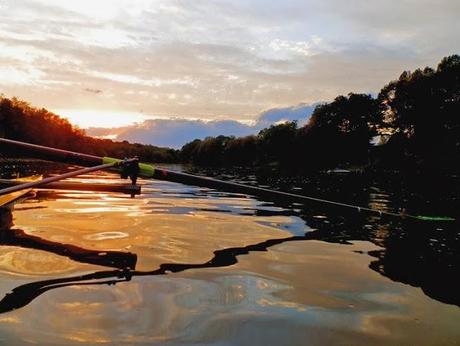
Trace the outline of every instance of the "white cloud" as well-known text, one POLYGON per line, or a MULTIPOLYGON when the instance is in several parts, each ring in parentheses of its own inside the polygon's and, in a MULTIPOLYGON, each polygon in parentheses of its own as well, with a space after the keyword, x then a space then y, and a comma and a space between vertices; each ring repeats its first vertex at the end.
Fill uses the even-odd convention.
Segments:
POLYGON ((277 52, 289 52, 306 56, 310 56, 316 53, 314 50, 315 46, 319 46, 322 40, 316 36, 309 41, 293 41, 287 40, 275 39, 270 42, 270 48, 277 52))
POLYGON ((22 69, 13 67, 5 66, 0 66, 0 86, 5 84, 6 79, 10 85, 32 86, 39 83, 43 74, 40 70, 29 68, 22 69))
POLYGON ((148 118, 141 113, 131 112, 104 111, 80 110, 76 111, 72 109, 58 109, 54 111, 61 116, 69 120, 73 124, 81 128, 85 128, 93 126, 98 127, 103 127, 109 124, 113 127, 120 127, 129 124, 133 125, 144 121, 148 118))
POLYGON ((3 0, 0 15, 0 62, 2 67, 1 92, 8 96, 18 96, 38 106, 56 109, 107 111, 116 109, 121 114, 140 112, 168 117, 179 116, 185 118, 254 120, 262 110, 302 103, 311 103, 351 92, 377 92, 385 83, 399 75, 402 70, 436 64, 443 57, 460 51, 460 2, 456 0, 414 0, 378 2, 359 0, 351 1, 292 0, 278 1, 254 0, 191 1, 169 0, 84 0, 77 1, 46 0, 3 0), (86 88, 105 91, 99 95, 83 92, 86 88), (19 88, 32 82, 35 88, 19 88))

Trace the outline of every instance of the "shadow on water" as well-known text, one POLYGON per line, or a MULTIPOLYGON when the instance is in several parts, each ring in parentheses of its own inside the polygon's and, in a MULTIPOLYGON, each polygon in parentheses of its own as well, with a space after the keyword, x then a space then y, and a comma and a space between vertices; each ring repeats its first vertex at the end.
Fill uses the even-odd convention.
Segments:
MULTIPOLYGON (((77 262, 97 265, 121 269, 128 271, 135 269, 137 261, 137 255, 129 252, 113 251, 99 251, 87 249, 70 244, 66 244, 47 240, 37 236, 30 235, 22 230, 12 228, 13 224, 12 219, 12 211, 8 208, 0 208, 0 246, 14 246, 18 247, 44 251, 68 258, 77 262)), ((21 288, 29 285, 36 286, 32 283, 14 289, 12 293, 7 294, 0 302, 0 313, 10 311, 27 305, 44 291, 40 290, 32 290, 26 289, 27 294, 23 294, 24 290, 21 288), (15 292, 19 292, 18 296, 15 292)), ((51 288, 59 288, 59 285, 51 288)))
POLYGON ((238 262, 237 256, 245 255, 257 251, 265 251, 272 246, 292 241, 306 240, 308 237, 296 236, 284 238, 268 240, 260 243, 242 247, 234 247, 221 250, 215 251, 212 259, 204 263, 198 264, 174 263, 169 263, 161 264, 157 269, 150 271, 138 271, 127 268, 122 270, 100 271, 84 275, 48 280, 34 282, 19 286, 15 288, 0 301, 0 313, 4 313, 25 306, 40 295, 50 290, 68 286, 99 285, 113 285, 119 282, 129 281, 136 276, 146 276, 165 275, 169 273, 177 273, 192 269, 198 269, 224 267, 232 265, 238 262), (93 280, 99 280, 94 282, 93 280))
POLYGON ((12 213, 10 209, 0 208, 0 245, 21 247, 44 251, 67 257, 72 260, 83 263, 92 264, 118 268, 130 268, 134 269, 137 261, 137 255, 132 253, 117 251, 99 251, 87 249, 70 244, 65 244, 44 239, 40 237, 28 234, 22 230, 12 228, 12 213))
MULTIPOLYGON (((283 208, 302 218, 306 224, 317 231, 308 234, 306 238, 336 243, 344 243, 360 240, 372 242, 383 249, 369 252, 376 260, 371 262, 369 268, 392 280, 420 288, 426 295, 441 302, 460 306, 460 284, 456 278, 460 276, 460 225, 458 215, 460 208, 460 179, 454 176, 388 174, 379 176, 354 174, 323 174, 307 177, 283 177, 263 174, 252 179, 255 184, 264 184, 279 190, 296 192, 302 194, 363 206, 374 209, 399 213, 404 211, 416 215, 431 215, 452 216, 458 221, 452 222, 439 222, 374 216, 347 209, 310 203, 303 206, 301 211, 294 212, 296 206, 285 204, 283 208)), ((234 170, 223 172, 233 180, 246 179, 234 170)), ((209 171, 197 173, 212 174, 209 171)))
MULTIPOLYGON (((395 219, 389 220, 364 217, 359 220, 359 216, 350 214, 341 221, 332 221, 333 227, 318 226, 318 230, 309 235, 311 238, 334 243, 345 243, 360 240, 372 242, 383 249, 369 251, 368 254, 377 259, 370 263, 369 268, 394 281, 421 288, 426 295, 441 302, 460 306, 460 283, 455 278, 459 277, 460 271, 460 235, 458 222, 428 222, 406 219, 399 220, 395 219), (351 222, 346 220, 355 220, 351 222)), ((314 225, 317 221, 305 218, 310 225, 314 225)))
POLYGON ((378 260, 370 262, 369 268, 393 280, 421 288, 426 295, 441 302, 460 306, 460 285, 455 279, 458 275, 459 257, 454 248, 449 250, 444 249, 444 255, 440 257, 438 250, 425 241, 429 235, 423 222, 417 222, 409 227, 418 227, 417 234, 409 234, 403 231, 405 222, 396 221, 394 228, 390 232, 387 222, 374 231, 370 231, 365 227, 369 218, 361 214, 333 219, 329 218, 326 224, 324 218, 311 214, 302 216, 304 220, 317 229, 302 235, 269 240, 246 246, 228 248, 214 251, 214 256, 206 262, 197 264, 189 263, 165 263, 150 271, 134 271, 136 255, 117 252, 111 255, 113 262, 109 263, 102 258, 98 264, 91 255, 87 258, 86 253, 97 251, 85 250, 64 244, 53 243, 25 235, 22 230, 12 230, 12 240, 2 242, 3 245, 12 245, 25 246, 48 251, 67 256, 77 261, 117 267, 117 270, 99 271, 83 275, 34 282, 16 287, 0 301, 0 314, 25 306, 42 294, 50 290, 68 286, 111 285, 129 281, 134 277, 164 275, 197 269, 224 267, 236 264, 239 256, 247 255, 253 252, 263 252, 276 245, 298 241, 317 240, 345 244, 357 240, 368 240, 385 248, 381 250, 368 252, 378 260), (361 230, 350 233, 349 228, 361 230), (345 221, 353 219, 352 223, 345 221), (83 256, 79 255, 83 250, 83 256))

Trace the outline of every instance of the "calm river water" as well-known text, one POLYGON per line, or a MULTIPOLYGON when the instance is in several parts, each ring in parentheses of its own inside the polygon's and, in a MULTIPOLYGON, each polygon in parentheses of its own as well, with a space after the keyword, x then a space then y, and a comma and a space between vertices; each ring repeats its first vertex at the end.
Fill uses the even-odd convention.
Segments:
MULTIPOLYGON (((12 213, 14 226, 2 234, 0 250, 0 344, 91 345, 95 344, 138 345, 166 344, 247 345, 306 345, 327 344, 460 345, 460 288, 458 283, 460 262, 459 222, 430 222, 386 218, 346 209, 317 204, 303 206, 263 201, 244 195, 231 194, 167 182, 141 180, 143 194, 133 199, 121 193, 57 191, 42 190, 16 206, 12 213), (117 263, 130 263, 131 270, 117 270, 117 263)), ((459 216, 459 183, 456 177, 442 180, 394 177, 378 181, 365 177, 338 175, 280 180, 272 176, 220 171, 218 177, 326 198, 378 209, 418 214, 459 216)), ((102 173, 82 177, 77 180, 109 183, 120 181, 115 174, 102 173)), ((35 166, 2 164, 0 175, 7 177, 16 171, 34 172, 35 166)))

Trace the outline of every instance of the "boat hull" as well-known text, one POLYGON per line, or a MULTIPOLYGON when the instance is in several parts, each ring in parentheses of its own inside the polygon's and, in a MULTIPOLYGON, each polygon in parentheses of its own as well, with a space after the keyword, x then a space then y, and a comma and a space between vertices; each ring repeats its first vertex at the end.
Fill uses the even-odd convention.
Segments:
MULTIPOLYGON (((17 203, 24 199, 25 197, 32 189, 25 189, 18 191, 14 192, 4 195, 0 196, 0 208, 6 208, 10 209, 17 203)), ((36 181, 40 180, 43 176, 35 175, 31 176, 22 178, 13 179, 16 181, 23 183, 36 181)))

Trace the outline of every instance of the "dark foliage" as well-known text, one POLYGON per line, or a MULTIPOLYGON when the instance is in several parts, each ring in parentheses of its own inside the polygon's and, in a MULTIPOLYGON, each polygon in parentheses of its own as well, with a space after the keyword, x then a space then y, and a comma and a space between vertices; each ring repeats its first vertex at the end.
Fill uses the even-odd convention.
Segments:
POLYGON ((267 166, 289 169, 314 171, 337 168, 356 168, 447 171, 458 171, 460 159, 460 56, 454 55, 442 59, 436 69, 427 68, 403 72, 400 77, 384 86, 376 99, 370 95, 350 93, 346 96, 338 96, 332 102, 318 105, 306 125, 299 128, 296 122, 288 122, 271 126, 260 131, 258 135, 238 138, 225 136, 209 137, 203 140, 197 139, 183 146, 180 152, 170 149, 90 137, 67 121, 44 109, 37 109, 20 100, 0 97, 0 136, 29 142, 102 156, 126 157, 137 156, 143 161, 156 162, 190 162, 204 166, 267 166), (380 136, 378 146, 372 140, 380 136))
MULTIPOLYGON (((392 81, 382 89, 378 97, 382 122, 392 135, 397 137, 400 144, 400 148, 412 165, 435 170, 440 168, 449 170, 458 169, 460 156, 460 56, 455 55, 442 59, 436 70, 427 67, 423 70, 418 69, 413 72, 406 71, 402 73, 398 80, 392 81)), ((389 144, 389 150, 394 149, 389 144)))
POLYGON ((288 122, 263 129, 258 135, 239 138, 219 136, 215 138, 209 137, 202 141, 196 140, 185 145, 181 151, 182 160, 205 166, 235 165, 244 166, 272 165, 290 169, 317 170, 354 167, 363 168, 413 170, 458 171, 460 159, 460 56, 454 55, 443 59, 436 69, 428 68, 403 72, 399 78, 383 87, 376 99, 369 95, 351 93, 347 96, 339 96, 329 103, 317 105, 309 121, 305 126, 298 128, 296 122, 288 122), (380 141, 376 146, 373 140, 380 136, 380 141))
MULTIPOLYGON (((10 99, 0 96, 0 137, 8 138, 32 143, 100 156, 110 156, 120 158, 138 156, 142 161, 149 162, 177 162, 179 155, 177 151, 167 148, 161 148, 149 145, 135 144, 128 143, 127 141, 119 142, 106 139, 99 139, 91 137, 85 135, 84 131, 72 126, 68 121, 44 109, 40 109, 32 107, 26 102, 14 98, 10 99)), ((11 156, 15 153, 9 153, 11 156)))

